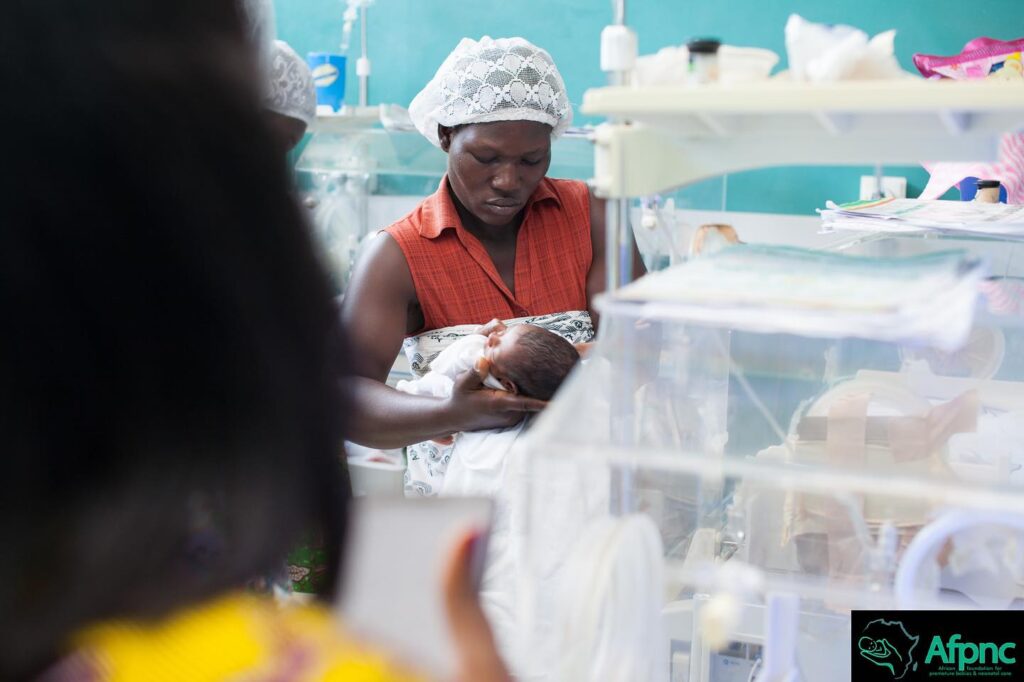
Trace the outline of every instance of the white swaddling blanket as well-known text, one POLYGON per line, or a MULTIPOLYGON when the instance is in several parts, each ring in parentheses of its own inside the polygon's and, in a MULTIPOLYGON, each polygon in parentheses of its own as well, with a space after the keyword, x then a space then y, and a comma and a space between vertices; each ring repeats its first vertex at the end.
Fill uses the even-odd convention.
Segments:
MULTIPOLYGON (((417 378, 426 378, 432 369, 449 380, 436 376, 422 385, 416 384, 415 394, 442 397, 449 397, 454 379, 459 373, 458 368, 464 366, 466 371, 473 367, 476 358, 468 359, 473 354, 472 344, 481 343, 481 353, 484 341, 473 342, 447 357, 435 369, 434 365, 444 350, 457 341, 473 334, 479 325, 460 325, 430 331, 404 340, 403 350, 408 359, 411 371, 417 378)), ((442 445, 432 440, 407 446, 406 496, 437 496, 444 486, 455 445, 442 445)), ((570 311, 540 316, 519 318, 505 321, 506 326, 511 327, 520 324, 532 324, 546 329, 575 344, 592 340, 594 331, 588 311, 570 311)), ((413 382, 399 382, 398 390, 409 392, 413 382)), ((476 450, 476 446, 466 443, 459 451, 476 450)), ((464 493, 487 495, 483 491, 464 493)), ((456 435, 456 443, 466 434, 456 435)))
MULTIPOLYGON (((436 493, 444 495, 496 496, 501 489, 508 452, 523 429, 525 420, 512 427, 454 434, 454 441, 450 446, 434 442, 409 447, 425 446, 428 456, 432 448, 437 448, 447 466, 437 482, 436 493)), ((473 368, 483 354, 487 341, 486 337, 476 334, 469 334, 453 341, 433 359, 428 372, 418 379, 398 382, 396 389, 405 393, 445 398, 451 395, 455 379, 473 368)), ((501 384, 489 375, 483 383, 490 388, 503 391, 501 384)), ((414 471, 414 461, 423 464, 423 459, 415 460, 410 456, 409 471, 414 471)))
MULTIPOLYGON (((449 397, 452 391, 455 378, 473 368, 478 359, 483 356, 487 338, 478 334, 469 334, 452 342, 434 358, 427 373, 416 379, 399 381, 396 386, 397 390, 415 395, 426 395, 436 397, 449 397)), ((503 386, 488 374, 484 382, 487 387, 503 391, 503 386)))
MULTIPOLYGON (((442 449, 447 465, 438 494, 442 496, 483 496, 495 500, 485 568, 480 591, 481 602, 499 644, 506 653, 515 639, 515 589, 516 563, 509 517, 510 502, 519 494, 517 483, 522 477, 515 475, 506 476, 506 469, 513 458, 510 451, 527 424, 525 420, 509 428, 457 433, 451 446, 434 445, 442 449)), ((433 360, 430 371, 420 379, 398 382, 397 390, 412 394, 446 397, 451 394, 455 378, 472 368, 482 355, 487 339, 480 335, 467 335, 453 342, 433 360)), ((502 391, 501 385, 489 376, 484 384, 502 391)))
MULTIPOLYGON (((444 445, 430 441, 409 446, 405 495, 484 496, 494 500, 494 512, 480 597, 500 650, 507 660, 513 660, 516 637, 516 582, 521 548, 520 529, 512 528, 513 505, 521 499, 525 481, 522 458, 513 447, 529 423, 528 418, 513 427, 455 434, 454 444, 444 445)), ((485 349, 486 338, 472 333, 477 325, 463 325, 433 331, 406 340, 404 349, 418 380, 398 382, 397 390, 412 394, 445 397, 450 395, 456 377, 472 368, 485 349)), ((558 334, 573 344, 592 340, 593 328, 589 314, 584 310, 506 321, 508 327, 524 323, 537 325, 558 334)), ((500 384, 484 382, 489 386, 501 389, 500 384)))

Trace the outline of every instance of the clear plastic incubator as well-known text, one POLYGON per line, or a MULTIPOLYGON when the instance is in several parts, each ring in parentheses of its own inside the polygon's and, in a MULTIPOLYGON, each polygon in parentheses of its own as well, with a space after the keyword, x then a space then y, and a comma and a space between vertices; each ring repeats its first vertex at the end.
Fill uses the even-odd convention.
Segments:
POLYGON ((838 680, 849 678, 851 609, 1010 608, 1024 604, 1024 320, 1015 262, 1024 270, 1024 243, 874 237, 845 241, 840 252, 815 252, 785 247, 738 245, 646 277, 605 297, 600 304, 602 334, 591 354, 530 432, 525 477, 523 616, 524 678, 626 680, 838 680))

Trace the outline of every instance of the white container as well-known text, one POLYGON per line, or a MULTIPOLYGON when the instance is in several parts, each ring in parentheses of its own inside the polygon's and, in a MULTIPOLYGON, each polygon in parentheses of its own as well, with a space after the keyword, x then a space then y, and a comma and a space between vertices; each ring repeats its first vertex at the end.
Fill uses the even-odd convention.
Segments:
POLYGON ((378 450, 361 446, 350 442, 346 442, 347 462, 353 496, 357 497, 368 496, 390 496, 401 497, 404 493, 404 479, 405 465, 402 450, 378 450))
POLYGON ((743 83, 767 80, 772 70, 779 61, 779 56, 771 50, 759 48, 723 45, 719 48, 718 55, 719 81, 724 84, 743 83))
POLYGON ((375 497, 380 496, 402 497, 405 466, 400 464, 363 460, 349 460, 348 464, 353 494, 354 497, 371 496, 375 497))

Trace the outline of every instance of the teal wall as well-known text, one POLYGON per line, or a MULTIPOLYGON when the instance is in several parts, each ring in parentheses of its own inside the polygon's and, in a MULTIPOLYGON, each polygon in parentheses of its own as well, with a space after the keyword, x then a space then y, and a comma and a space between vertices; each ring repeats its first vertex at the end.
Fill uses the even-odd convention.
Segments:
MULTIPOLYGON (((577 107, 586 89, 605 83, 598 66, 600 31, 611 19, 611 0, 377 0, 368 12, 369 54, 373 68, 369 101, 407 104, 462 37, 521 35, 550 51, 568 84, 570 99, 577 107)), ((638 32, 641 54, 684 42, 694 35, 713 35, 731 44, 766 47, 779 53, 785 67, 784 24, 791 11, 813 21, 852 24, 872 34, 895 27, 897 56, 906 70, 912 70, 912 53, 953 54, 979 34, 1007 40, 1024 36, 1024 0, 986 0, 972 3, 950 0, 627 0, 627 22, 638 32)), ((728 177, 728 210, 810 213, 827 199, 855 200, 860 175, 874 172, 867 168, 830 169, 793 167, 733 174, 728 177)), ((340 40, 343 0, 274 0, 279 37, 291 43, 299 53, 336 49, 340 40)), ((679 193, 681 202, 700 208, 719 208, 722 182, 714 179, 679 193)), ((911 196, 922 189, 927 176, 920 168, 886 168, 886 174, 909 176, 911 196)), ((353 103, 357 92, 353 63, 349 62, 347 102, 353 103)), ((360 54, 358 26, 352 38, 351 54, 360 54)))

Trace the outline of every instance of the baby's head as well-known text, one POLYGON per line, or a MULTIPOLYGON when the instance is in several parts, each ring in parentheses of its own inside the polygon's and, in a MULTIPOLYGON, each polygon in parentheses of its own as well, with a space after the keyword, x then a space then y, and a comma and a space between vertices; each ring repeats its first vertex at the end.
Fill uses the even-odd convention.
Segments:
POLYGON ((507 391, 542 400, 550 400, 580 357, 575 347, 560 336, 535 325, 520 324, 489 335, 485 354, 490 362, 490 374, 502 384, 507 391))

